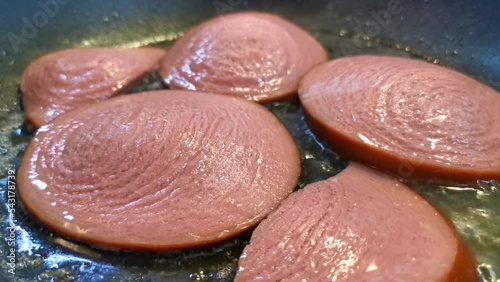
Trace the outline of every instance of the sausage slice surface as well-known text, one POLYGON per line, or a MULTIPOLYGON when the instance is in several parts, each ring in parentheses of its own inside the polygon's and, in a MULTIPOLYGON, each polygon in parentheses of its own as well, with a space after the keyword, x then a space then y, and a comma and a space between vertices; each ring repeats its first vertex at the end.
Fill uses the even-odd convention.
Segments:
POLYGON ((43 56, 32 62, 24 71, 20 83, 26 119, 37 128, 50 121, 62 114, 81 106, 86 106, 125 92, 145 77, 156 66, 161 58, 166 54, 165 50, 157 48, 116 49, 107 48, 74 48, 60 51, 43 56))
POLYGON ((220 93, 235 96, 262 103, 273 101, 296 94, 299 79, 312 67, 327 60, 327 54, 323 48, 313 37, 296 25, 281 18, 270 14, 251 12, 245 12, 221 16, 207 21, 193 28, 175 43, 162 61, 159 69, 165 83, 173 89, 198 90, 220 93))
POLYGON ((451 225, 426 201, 408 187, 396 180, 375 170, 356 163, 352 163, 338 175, 323 181, 307 185, 304 189, 292 194, 256 228, 239 261, 239 268, 235 281, 416 281, 476 281, 474 262, 451 225))
POLYGON ((309 72, 301 82, 299 96, 310 124, 316 133, 341 154, 405 178, 426 180, 433 179, 438 181, 468 183, 481 179, 500 179, 500 152, 499 148, 500 132, 500 94, 491 88, 465 75, 449 69, 420 61, 395 57, 375 56, 357 56, 337 59, 321 65, 309 72))
POLYGON ((18 193, 27 210, 48 227, 68 237, 103 247, 136 250, 173 250, 215 243, 236 235, 255 225, 294 190, 300 173, 300 158, 297 147, 287 130, 273 115, 260 105, 236 98, 213 94, 171 90, 142 93, 117 97, 70 112, 41 127, 27 149, 18 172, 18 193))

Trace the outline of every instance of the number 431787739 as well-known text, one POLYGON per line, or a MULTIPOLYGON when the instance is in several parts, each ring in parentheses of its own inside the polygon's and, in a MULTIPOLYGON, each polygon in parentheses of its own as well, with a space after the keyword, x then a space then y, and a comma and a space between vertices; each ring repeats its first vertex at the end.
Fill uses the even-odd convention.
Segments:
POLYGON ((16 210, 14 209, 16 200, 15 197, 16 196, 15 191, 15 182, 16 178, 14 170, 10 170, 8 171, 7 188, 7 193, 8 209, 11 214, 16 210))

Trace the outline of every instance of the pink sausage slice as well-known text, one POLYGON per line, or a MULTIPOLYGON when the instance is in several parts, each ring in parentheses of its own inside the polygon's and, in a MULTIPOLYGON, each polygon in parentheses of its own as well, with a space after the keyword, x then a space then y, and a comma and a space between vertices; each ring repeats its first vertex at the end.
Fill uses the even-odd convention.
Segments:
POLYGON ((327 60, 326 50, 310 35, 299 27, 279 17, 268 14, 255 12, 246 12, 222 16, 205 22, 193 28, 174 44, 167 55, 162 61, 160 71, 165 83, 173 89, 180 89, 206 91, 220 93, 240 97, 262 103, 270 102, 295 94, 298 86, 298 80, 312 67, 327 60))
POLYGON ((408 187, 398 181, 372 169, 352 162, 348 168, 336 176, 307 186, 289 197, 256 228, 248 245, 241 256, 236 281, 405 281, 426 282, 439 281, 476 281, 474 262, 453 228, 431 205, 408 187))
POLYGON ((158 48, 119 49, 103 48, 78 48, 60 51, 43 56, 31 63, 25 70, 21 78, 20 86, 22 91, 26 119, 37 128, 58 116, 81 106, 86 106, 125 92, 145 77, 158 63, 161 58, 166 54, 165 50, 158 48))
POLYGON ((500 179, 500 94, 494 90, 461 73, 425 62, 402 58, 378 56, 358 56, 337 59, 319 66, 307 74, 301 82, 299 95, 311 127, 336 150, 343 155, 363 162, 405 178, 427 180, 431 179, 440 181, 469 183, 481 179, 500 179))
POLYGON ((234 236, 255 225, 292 192, 297 183, 300 172, 300 156, 292 137, 278 119, 261 106, 241 99, 219 95, 186 91, 157 91, 118 97, 74 110, 41 127, 27 149, 18 172, 18 193, 27 210, 47 226, 67 237, 104 247, 134 250, 172 250, 211 244, 234 236))

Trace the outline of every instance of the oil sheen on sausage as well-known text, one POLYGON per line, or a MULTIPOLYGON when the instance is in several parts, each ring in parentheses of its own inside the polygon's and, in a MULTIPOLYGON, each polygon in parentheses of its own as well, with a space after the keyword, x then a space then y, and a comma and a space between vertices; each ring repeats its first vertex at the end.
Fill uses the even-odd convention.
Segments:
POLYGON ((239 261, 239 268, 235 282, 248 281, 394 281, 420 282, 449 281, 476 281, 474 262, 453 228, 431 205, 408 187, 396 180, 382 173, 356 163, 352 163, 337 176, 309 185, 290 196, 256 228, 239 261))
POLYGON ((20 87, 21 87, 26 119, 37 128, 64 113, 81 106, 86 106, 125 92, 135 84, 144 78, 152 69, 156 67, 160 59, 166 54, 165 50, 157 48, 116 49, 108 48, 77 48, 59 51, 41 57, 31 63, 25 70, 21 78, 20 87))
POLYGON ((337 59, 321 65, 309 72, 301 82, 299 95, 309 121, 315 132, 340 153, 353 159, 358 160, 405 178, 449 182, 469 183, 481 179, 500 179, 500 94, 491 88, 465 75, 447 68, 416 60, 395 57, 375 56, 357 56, 337 59))
POLYGON ((27 149, 18 172, 18 193, 27 210, 47 226, 65 236, 103 247, 136 250, 170 250, 199 246, 221 241, 254 226, 295 189, 300 172, 300 158, 297 147, 287 130, 273 115, 260 105, 240 99, 221 95, 172 90, 151 92, 122 96, 74 110, 41 127, 27 149))
POLYGON ((203 23, 193 28, 174 44, 169 52, 160 65, 160 71, 165 83, 173 89, 182 89, 215 92, 244 98, 262 103, 273 101, 288 96, 296 94, 299 79, 312 67, 327 60, 327 55, 324 49, 313 37, 296 25, 281 18, 273 15, 255 12, 245 12, 221 16, 203 23))

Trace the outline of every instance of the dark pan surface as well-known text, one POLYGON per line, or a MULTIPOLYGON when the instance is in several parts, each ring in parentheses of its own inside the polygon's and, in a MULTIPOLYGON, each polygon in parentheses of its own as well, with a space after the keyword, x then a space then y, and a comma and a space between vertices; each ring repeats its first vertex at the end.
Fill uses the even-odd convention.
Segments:
MULTIPOLYGON (((418 58, 453 67, 500 89, 500 5, 493 1, 483 1, 480 5, 472 1, 400 1, 400 10, 395 8, 385 20, 377 17, 387 10, 391 1, 358 1, 354 4, 347 1, 262 1, 240 0, 190 1, 125 1, 117 2, 57 0, 57 12, 47 16, 47 23, 35 26, 36 32, 22 34, 26 20, 33 22, 35 15, 48 12, 35 1, 0 1, 0 142, 0 191, 2 195, 0 216, 0 281, 232 281, 240 252, 250 237, 250 232, 216 246, 173 253, 129 253, 97 250, 80 243, 72 242, 53 234, 26 214, 15 197, 13 218, 9 214, 7 177, 9 170, 15 170, 32 133, 23 121, 17 88, 20 73, 27 63, 37 56, 54 50, 76 46, 131 46, 154 45, 168 47, 189 27, 211 16, 237 10, 262 10, 280 14, 310 30, 327 48, 332 58, 355 54, 385 54, 418 58), (15 276, 8 272, 10 248, 15 248, 15 276), (13 246, 9 246, 11 233, 8 228, 12 224, 19 226, 14 233, 13 246)), ((478 261, 478 269, 483 281, 498 281, 500 276, 500 186, 496 182, 483 181, 474 187, 447 187, 421 183, 409 183, 451 219, 478 261)), ((322 145, 309 130, 303 119, 302 109, 296 98, 267 105, 286 125, 294 137, 302 153, 303 173, 298 188, 339 173, 347 163, 322 145)), ((158 77, 153 75, 134 91, 158 87, 158 77)))

